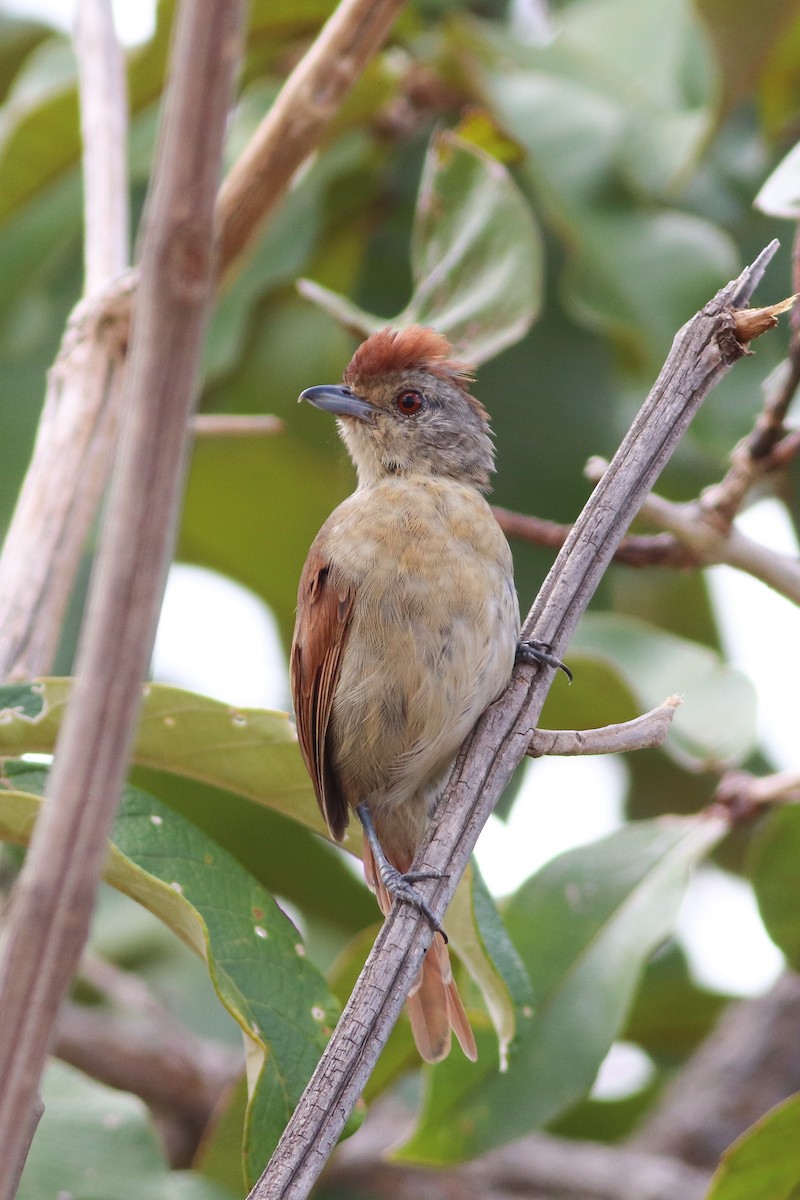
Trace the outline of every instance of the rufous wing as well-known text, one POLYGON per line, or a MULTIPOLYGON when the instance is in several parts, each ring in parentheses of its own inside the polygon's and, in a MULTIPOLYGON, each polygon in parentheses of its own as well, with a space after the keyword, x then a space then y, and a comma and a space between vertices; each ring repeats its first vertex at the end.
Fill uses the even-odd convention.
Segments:
POLYGON ((340 673, 341 661, 349 629, 354 600, 354 590, 346 586, 337 586, 331 566, 311 550, 299 583, 297 616, 290 660, 290 676, 300 749, 313 782, 320 807, 333 836, 340 841, 345 831, 349 817, 348 806, 335 775, 328 745, 328 733, 333 699, 340 673))

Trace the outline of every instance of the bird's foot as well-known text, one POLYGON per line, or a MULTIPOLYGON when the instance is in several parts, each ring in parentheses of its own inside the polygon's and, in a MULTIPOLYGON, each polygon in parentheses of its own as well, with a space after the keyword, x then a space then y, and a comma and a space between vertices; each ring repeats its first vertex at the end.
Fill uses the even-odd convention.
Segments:
POLYGON ((440 922, 424 898, 413 885, 420 880, 443 878, 442 873, 437 871, 418 871, 403 873, 393 866, 387 859, 379 840, 370 811, 366 802, 356 806, 356 811, 371 849, 381 880, 387 891, 393 898, 413 905, 425 915, 435 932, 440 933, 446 943, 448 940, 440 922))
POLYGON ((415 882, 423 879, 442 878, 442 872, 427 871, 402 873, 387 863, 378 865, 382 881, 390 895, 395 899, 411 904, 420 910, 426 917, 434 931, 441 934, 445 942, 449 941, 439 921, 425 899, 413 886, 415 882))
POLYGON ((537 664, 543 664, 551 666, 564 672, 571 684, 573 680, 573 674, 563 661, 553 654, 551 644, 538 640, 532 639, 519 642, 516 651, 516 661, 532 665, 537 664))

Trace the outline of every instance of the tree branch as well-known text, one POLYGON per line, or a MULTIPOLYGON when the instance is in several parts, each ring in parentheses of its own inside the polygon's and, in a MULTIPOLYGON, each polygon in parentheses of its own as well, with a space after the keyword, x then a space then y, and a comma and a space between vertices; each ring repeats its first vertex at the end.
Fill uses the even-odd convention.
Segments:
POLYGON ((612 724, 597 729, 575 730, 548 730, 536 728, 526 751, 527 756, 535 758, 545 756, 572 756, 631 752, 641 749, 658 747, 666 740, 676 710, 682 702, 679 696, 671 696, 662 705, 627 722, 612 724))
MULTIPOLYGON (((604 476, 592 494, 547 577, 523 627, 523 637, 546 641, 560 657, 625 531, 708 391, 746 351, 735 335, 732 311, 746 303, 778 245, 773 242, 740 277, 725 287, 679 331, 661 374, 604 476)), ((266 1170, 251 1193, 251 1200, 298 1200, 306 1196, 333 1149, 396 1020, 433 934, 425 917, 403 904, 392 907, 328 1046, 266 1170)), ((469 860, 479 834, 530 742, 554 669, 518 666, 505 693, 485 712, 459 754, 444 796, 411 870, 442 872, 439 878, 419 884, 436 916, 442 915, 469 860)))
POLYGON ((75 688, 58 741, 45 804, 15 889, 0 975, 0 1146, 0 1197, 8 1197, 41 1071, 51 1042, 58 1008, 80 957, 107 848, 106 841, 126 769, 154 637, 181 498, 189 415, 194 401, 201 345, 212 290, 214 205, 233 79, 238 63, 242 4, 226 0, 180 6, 153 184, 146 211, 139 287, 125 403, 125 420, 79 654, 75 688))
MULTIPOLYGON (((672 535, 664 533, 652 535, 629 535, 622 539, 613 556, 614 562, 633 567, 659 566, 694 567, 698 565, 695 556, 672 535)), ((500 526, 508 537, 515 537, 533 544, 559 550, 569 534, 571 526, 493 506, 492 510, 500 526)))

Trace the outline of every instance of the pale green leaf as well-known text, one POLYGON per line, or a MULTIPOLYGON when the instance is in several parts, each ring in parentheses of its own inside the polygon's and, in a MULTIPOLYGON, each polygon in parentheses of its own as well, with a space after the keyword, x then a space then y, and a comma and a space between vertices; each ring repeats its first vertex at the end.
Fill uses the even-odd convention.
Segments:
MULTIPOLYGON (((249 1144, 245 1146, 246 1162, 256 1176, 271 1152, 318 1060, 336 1018, 336 1003, 317 969, 307 960, 300 935, 266 890, 251 877, 235 859, 184 818, 144 791, 127 787, 117 813, 104 879, 151 911, 204 959, 220 1000, 240 1026, 250 1046, 251 1105, 258 1108, 259 1120, 248 1123, 249 1144)), ((6 790, 0 787, 0 836, 4 840, 27 843, 37 815, 47 773, 26 763, 6 763, 6 790)))
POLYGON ((535 997, 535 1012, 514 1047, 506 1074, 481 1069, 466 1071, 454 1055, 429 1076, 427 1094, 418 1127, 400 1153, 402 1159, 441 1164, 472 1157, 554 1120, 585 1096, 608 1049, 623 1027, 643 965, 672 929, 691 868, 713 848, 727 830, 723 820, 708 817, 662 820, 629 826, 600 841, 559 856, 528 881, 511 900, 505 913, 506 925, 530 977, 535 997))

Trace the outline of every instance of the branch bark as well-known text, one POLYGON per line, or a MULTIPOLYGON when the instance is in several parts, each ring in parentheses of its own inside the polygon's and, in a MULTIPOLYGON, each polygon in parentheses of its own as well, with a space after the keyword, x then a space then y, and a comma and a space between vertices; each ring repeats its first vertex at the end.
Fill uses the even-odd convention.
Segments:
MULTIPOLYGON (((549 573, 523 627, 523 637, 546 641, 560 657, 625 531, 708 391, 746 351, 735 335, 732 311, 746 303, 778 245, 773 242, 743 274, 725 287, 678 332, 665 366, 602 480, 595 489, 549 573)), ((396 1020, 433 934, 426 919, 407 905, 395 905, 386 920, 328 1046, 270 1162, 250 1195, 251 1200, 298 1200, 306 1196, 333 1149, 396 1020)), ((441 917, 467 864, 481 830, 530 742, 554 669, 517 667, 505 694, 485 712, 459 754, 444 796, 411 870, 441 872, 440 877, 420 884, 435 915, 441 917)))
POLYGON ((153 184, 146 212, 141 266, 121 443, 81 643, 75 689, 58 742, 46 803, 15 891, 0 974, 0 1009, 3 1013, 0 1058, 0 1197, 9 1197, 39 1078, 48 1051, 59 1005, 79 961, 106 852, 106 841, 126 768, 154 636, 180 502, 188 422, 194 400, 202 337, 211 296, 213 261, 213 219, 224 133, 238 58, 242 3, 209 0, 203 5, 181 5, 153 184))
POLYGON ((662 745, 668 735, 675 712, 682 702, 679 696, 671 696, 660 706, 631 720, 594 729, 576 730, 556 730, 536 729, 526 751, 527 755, 534 758, 545 756, 573 756, 630 752, 662 745))

